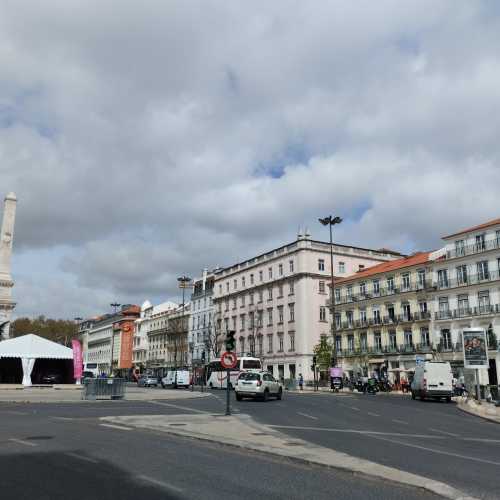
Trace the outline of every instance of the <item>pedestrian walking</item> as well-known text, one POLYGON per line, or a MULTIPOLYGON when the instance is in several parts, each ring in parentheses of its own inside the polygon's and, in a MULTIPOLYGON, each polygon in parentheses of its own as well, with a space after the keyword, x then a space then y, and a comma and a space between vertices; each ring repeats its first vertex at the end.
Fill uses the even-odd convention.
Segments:
POLYGON ((302 374, 299 374, 299 388, 301 392, 303 389, 304 380, 302 374))

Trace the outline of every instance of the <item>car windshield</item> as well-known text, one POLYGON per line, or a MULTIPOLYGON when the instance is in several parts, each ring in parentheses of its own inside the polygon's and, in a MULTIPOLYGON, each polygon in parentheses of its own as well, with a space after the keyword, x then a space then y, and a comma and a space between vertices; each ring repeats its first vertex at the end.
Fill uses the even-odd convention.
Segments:
POLYGON ((246 373, 241 373, 239 377, 239 380, 251 381, 254 380, 260 380, 260 375, 257 373, 253 373, 250 372, 246 373))

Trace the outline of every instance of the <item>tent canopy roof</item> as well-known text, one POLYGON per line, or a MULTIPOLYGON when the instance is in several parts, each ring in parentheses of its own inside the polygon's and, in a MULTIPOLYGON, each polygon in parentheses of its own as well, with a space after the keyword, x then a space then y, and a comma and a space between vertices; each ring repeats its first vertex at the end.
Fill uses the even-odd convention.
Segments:
POLYGON ((27 358, 50 359, 73 359, 73 353, 72 349, 33 334, 29 334, 22 336, 6 340, 0 342, 0 358, 27 358))

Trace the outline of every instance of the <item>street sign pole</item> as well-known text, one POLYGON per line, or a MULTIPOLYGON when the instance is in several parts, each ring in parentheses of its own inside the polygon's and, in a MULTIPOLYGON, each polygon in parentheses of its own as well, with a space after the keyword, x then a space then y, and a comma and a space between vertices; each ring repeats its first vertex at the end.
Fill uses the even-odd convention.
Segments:
POLYGON ((229 367, 226 371, 227 378, 226 381, 226 406, 226 410, 225 414, 226 416, 230 416, 231 415, 230 402, 230 371, 229 367))

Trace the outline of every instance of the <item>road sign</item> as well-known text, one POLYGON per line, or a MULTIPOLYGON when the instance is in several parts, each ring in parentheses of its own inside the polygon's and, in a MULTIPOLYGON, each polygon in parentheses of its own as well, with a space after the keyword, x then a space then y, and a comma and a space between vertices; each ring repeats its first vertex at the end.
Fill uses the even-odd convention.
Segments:
POLYGON ((230 369, 235 368, 238 362, 236 354, 232 352, 227 352, 227 351, 222 354, 221 359, 221 364, 223 368, 230 369))
POLYGON ((416 366, 420 366, 424 364, 425 358, 422 356, 417 355, 415 356, 416 366))

